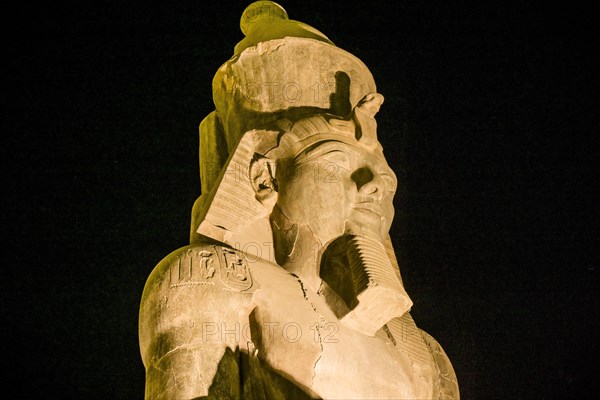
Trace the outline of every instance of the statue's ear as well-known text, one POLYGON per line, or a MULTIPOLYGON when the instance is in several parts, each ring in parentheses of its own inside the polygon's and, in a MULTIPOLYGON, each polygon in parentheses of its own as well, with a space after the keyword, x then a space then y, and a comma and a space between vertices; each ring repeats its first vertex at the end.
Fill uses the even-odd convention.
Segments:
POLYGON ((276 197, 276 192, 278 191, 277 184, 275 177, 275 165, 274 161, 262 155, 255 153, 250 164, 249 178, 257 200, 263 203, 269 199, 276 197))

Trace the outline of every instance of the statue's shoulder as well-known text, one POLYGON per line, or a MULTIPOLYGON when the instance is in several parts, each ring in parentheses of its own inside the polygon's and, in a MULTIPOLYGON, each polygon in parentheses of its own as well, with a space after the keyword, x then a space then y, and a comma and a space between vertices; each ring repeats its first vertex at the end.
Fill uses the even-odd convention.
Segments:
POLYGON ((258 285, 254 278, 246 255, 240 251, 227 246, 204 243, 200 243, 179 248, 162 259, 154 269, 147 281, 144 292, 153 291, 170 292, 185 288, 197 291, 227 291, 232 293, 252 293, 257 289, 258 285))
POLYGON ((197 346, 208 348, 224 346, 226 341, 209 344, 203 342, 203 338, 217 327, 221 330, 221 323, 226 327, 237 326, 239 310, 249 305, 253 294, 259 286, 252 274, 250 264, 243 253, 230 247, 212 244, 200 243, 179 248, 162 259, 155 267, 146 282, 143 292, 139 314, 140 348, 145 365, 152 365, 173 348, 184 345, 190 347, 190 338, 196 338, 197 346))

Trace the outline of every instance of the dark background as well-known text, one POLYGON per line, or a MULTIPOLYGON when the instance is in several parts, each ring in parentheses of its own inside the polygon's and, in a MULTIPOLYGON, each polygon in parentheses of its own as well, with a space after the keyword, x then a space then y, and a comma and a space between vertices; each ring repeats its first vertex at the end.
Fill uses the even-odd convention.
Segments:
MULTIPOLYGON (((359 57, 371 70, 386 100, 378 116, 380 142, 400 180, 392 235, 417 324, 439 340, 454 364, 463 399, 514 399, 589 398, 597 392, 598 260, 593 251, 599 246, 596 179, 591 163, 597 157, 598 111, 593 13, 571 2, 554 6, 474 4, 452 2, 380 1, 281 1, 291 18, 316 26, 338 45, 359 57)), ((197 125, 212 109, 211 80, 218 67, 232 55, 233 46, 240 40, 239 19, 247 2, 217 1, 213 6, 197 1, 163 3, 53 1, 42 5, 25 3, 3 12, 2 195, 3 258, 1 288, 3 386, 17 391, 8 398, 142 399, 145 375, 137 343, 137 316, 144 283, 155 264, 170 252, 188 243, 190 209, 199 192, 197 125)))

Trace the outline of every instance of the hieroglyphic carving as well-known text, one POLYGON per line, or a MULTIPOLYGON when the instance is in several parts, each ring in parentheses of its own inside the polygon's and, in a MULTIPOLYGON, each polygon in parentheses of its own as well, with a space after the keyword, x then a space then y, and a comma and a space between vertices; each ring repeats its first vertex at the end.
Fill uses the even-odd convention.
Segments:
POLYGON ((204 250, 197 248, 190 248, 170 261, 169 271, 170 283, 171 288, 180 286, 191 285, 215 285, 214 278, 216 270, 213 265, 217 260, 215 256, 215 252, 204 250))
POLYGON ((219 285, 223 284, 228 289, 241 292, 252 288, 252 277, 245 258, 242 253, 233 249, 221 246, 206 246, 202 248, 198 247, 190 248, 175 257, 170 263, 169 270, 170 286, 171 288, 189 285, 215 285, 217 280, 219 285), (218 268, 219 274, 216 274, 218 268))

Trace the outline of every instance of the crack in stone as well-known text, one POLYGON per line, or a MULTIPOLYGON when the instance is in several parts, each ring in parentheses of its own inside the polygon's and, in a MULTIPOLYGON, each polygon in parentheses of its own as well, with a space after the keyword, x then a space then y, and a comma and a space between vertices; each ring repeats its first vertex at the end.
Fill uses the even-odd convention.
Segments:
POLYGON ((317 358, 313 366, 313 374, 311 378, 311 388, 316 375, 316 367, 322 357, 324 349, 322 337, 320 329, 320 324, 326 321, 322 314, 318 312, 316 307, 312 301, 308 298, 306 290, 302 281, 297 275, 293 274, 296 277, 302 291, 304 299, 310 304, 314 311, 319 317, 319 324, 315 324, 315 328, 319 342, 320 350, 319 356, 317 358))

